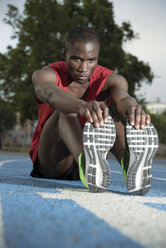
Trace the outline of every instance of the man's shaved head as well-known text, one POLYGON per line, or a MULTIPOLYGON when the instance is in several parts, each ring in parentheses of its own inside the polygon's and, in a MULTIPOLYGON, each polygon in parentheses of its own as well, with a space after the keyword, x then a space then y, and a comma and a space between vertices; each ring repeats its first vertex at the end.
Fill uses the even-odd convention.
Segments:
POLYGON ((72 28, 68 34, 66 39, 65 48, 66 52, 68 49, 70 45, 74 46, 75 41, 76 42, 85 43, 94 43, 98 44, 99 47, 100 45, 100 43, 98 35, 95 31, 95 30, 86 26, 77 26, 73 28, 72 28))

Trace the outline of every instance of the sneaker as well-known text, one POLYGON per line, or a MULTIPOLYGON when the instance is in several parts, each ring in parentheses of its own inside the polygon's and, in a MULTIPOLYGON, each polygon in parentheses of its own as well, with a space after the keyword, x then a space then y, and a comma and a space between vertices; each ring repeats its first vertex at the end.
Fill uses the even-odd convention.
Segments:
POLYGON ((142 195, 146 194, 149 190, 151 186, 152 180, 152 161, 154 156, 157 151, 159 141, 157 132, 153 125, 151 124, 146 125, 144 130, 140 129, 138 130, 131 126, 127 122, 126 127, 126 150, 121 162, 124 179, 126 183, 129 194, 142 195))
POLYGON ((109 151, 112 147, 115 141, 116 136, 116 132, 115 125, 111 116, 108 117, 108 122, 103 125, 103 126, 99 128, 95 128, 93 125, 88 122, 86 122, 83 132, 83 137, 84 153, 81 154, 79 158, 79 164, 80 178, 84 185, 92 192, 101 192, 106 190, 110 184, 111 173, 109 165, 106 159, 107 155, 109 151))

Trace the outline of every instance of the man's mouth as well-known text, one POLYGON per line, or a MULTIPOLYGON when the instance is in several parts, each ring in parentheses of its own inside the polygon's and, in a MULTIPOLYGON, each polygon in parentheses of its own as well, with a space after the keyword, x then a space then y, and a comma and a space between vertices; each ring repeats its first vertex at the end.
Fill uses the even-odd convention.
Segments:
POLYGON ((77 75, 77 78, 81 80, 85 80, 89 78, 88 77, 87 75, 77 75))

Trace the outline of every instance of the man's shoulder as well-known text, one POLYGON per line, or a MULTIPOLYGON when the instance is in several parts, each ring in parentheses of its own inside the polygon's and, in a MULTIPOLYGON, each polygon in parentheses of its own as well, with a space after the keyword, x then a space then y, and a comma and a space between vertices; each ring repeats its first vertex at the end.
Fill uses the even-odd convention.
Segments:
POLYGON ((49 65, 49 69, 50 67, 52 71, 56 74, 57 78, 57 83, 58 85, 62 83, 62 84, 66 86, 68 83, 67 79, 68 77, 66 62, 64 61, 58 61, 60 62, 55 62, 49 65))
POLYGON ((67 70, 66 66, 66 62, 64 61, 57 61, 59 62, 54 62, 50 64, 49 65, 50 68, 54 70, 59 70, 57 71, 62 70, 67 70))
POLYGON ((95 68, 94 74, 93 72, 93 77, 100 77, 98 78, 102 77, 100 78, 107 77, 111 74, 115 72, 114 71, 100 65, 96 65, 98 66, 95 68))

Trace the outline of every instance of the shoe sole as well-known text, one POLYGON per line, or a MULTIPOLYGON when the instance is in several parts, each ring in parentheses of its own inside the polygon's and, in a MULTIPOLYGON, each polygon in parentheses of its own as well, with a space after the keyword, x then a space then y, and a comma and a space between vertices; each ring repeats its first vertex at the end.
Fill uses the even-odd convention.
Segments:
POLYGON ((127 188, 130 194, 141 195, 142 195, 146 194, 149 190, 151 186, 152 180, 152 161, 154 156, 157 151, 158 147, 158 135, 156 130, 152 124, 146 125, 144 130, 138 129, 140 130, 136 130, 134 127, 130 126, 127 122, 126 129, 126 137, 129 149, 130 157, 129 166, 127 174, 127 188))
POLYGON ((102 192, 106 190, 110 184, 111 176, 110 168, 106 158, 108 152, 112 147, 115 141, 116 136, 116 132, 115 125, 111 117, 109 116, 108 118, 108 122, 103 125, 103 126, 99 128, 95 128, 93 125, 88 122, 86 122, 83 132, 83 138, 84 150, 86 162, 86 170, 85 174, 88 187, 88 189, 92 192, 102 192))

